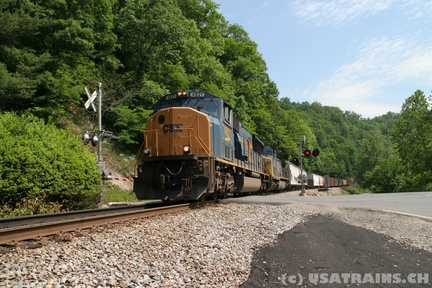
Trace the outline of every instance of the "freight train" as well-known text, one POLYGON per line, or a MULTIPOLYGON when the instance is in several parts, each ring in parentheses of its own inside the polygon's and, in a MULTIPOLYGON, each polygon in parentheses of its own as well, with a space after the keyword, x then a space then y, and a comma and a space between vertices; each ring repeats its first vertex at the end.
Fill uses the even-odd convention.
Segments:
POLYGON ((147 122, 143 143, 137 155, 137 170, 134 179, 134 192, 138 199, 186 200, 197 200, 224 198, 230 195, 259 193, 271 191, 279 191, 297 188, 304 182, 306 187, 330 187, 330 178, 321 176, 304 172, 302 176, 299 168, 290 162, 280 159, 275 150, 266 146, 258 137, 247 131, 233 114, 233 110, 226 102, 206 91, 180 91, 163 96, 154 105, 154 112, 147 122))

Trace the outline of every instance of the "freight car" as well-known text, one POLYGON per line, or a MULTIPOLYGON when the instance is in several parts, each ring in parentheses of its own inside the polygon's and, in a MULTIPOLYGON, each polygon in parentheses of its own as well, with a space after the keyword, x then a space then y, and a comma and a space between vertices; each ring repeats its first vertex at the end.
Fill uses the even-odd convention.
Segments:
POLYGON ((290 173, 290 189, 292 190, 296 190, 301 188, 303 182, 306 183, 307 175, 305 171, 301 172, 301 168, 290 162, 289 161, 290 173))
POLYGON ((134 191, 138 199, 161 199, 165 201, 176 200, 202 200, 208 197, 215 199, 232 194, 257 193, 261 192, 286 190, 295 186, 301 185, 302 181, 307 181, 306 173, 301 176, 299 171, 290 162, 280 159, 275 151, 269 147, 265 147, 264 143, 256 136, 247 131, 233 114, 233 110, 226 102, 206 91, 181 91, 166 95, 155 103, 153 113, 147 122, 144 134, 144 141, 138 153, 136 174, 134 178, 134 191))
POLYGON ((307 186, 309 188, 317 188, 319 189, 324 187, 325 185, 324 181, 324 177, 313 173, 308 173, 307 175, 308 179, 307 186))

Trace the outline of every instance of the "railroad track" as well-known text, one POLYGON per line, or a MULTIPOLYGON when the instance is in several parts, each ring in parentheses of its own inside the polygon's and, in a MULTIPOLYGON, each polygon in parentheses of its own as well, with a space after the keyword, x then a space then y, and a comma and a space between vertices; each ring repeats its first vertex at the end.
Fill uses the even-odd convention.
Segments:
POLYGON ((59 213, 34 215, 0 219, 0 245, 10 244, 14 244, 20 241, 71 231, 113 223, 164 214, 178 212, 201 207, 210 204, 210 202, 203 202, 201 203, 190 203, 180 204, 158 207, 151 207, 156 204, 141 204, 137 205, 113 207, 97 209, 76 211, 59 213))

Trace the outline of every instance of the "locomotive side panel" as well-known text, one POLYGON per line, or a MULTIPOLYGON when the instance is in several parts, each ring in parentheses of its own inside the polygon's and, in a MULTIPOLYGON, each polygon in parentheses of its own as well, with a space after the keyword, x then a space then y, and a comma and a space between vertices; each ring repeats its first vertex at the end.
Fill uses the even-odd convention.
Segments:
POLYGON ((279 159, 278 155, 277 155, 276 151, 269 147, 264 147, 264 155, 267 156, 262 158, 265 159, 265 163, 267 164, 265 168, 265 172, 271 175, 272 186, 270 190, 286 190, 290 188, 290 181, 291 173, 286 161, 279 159))

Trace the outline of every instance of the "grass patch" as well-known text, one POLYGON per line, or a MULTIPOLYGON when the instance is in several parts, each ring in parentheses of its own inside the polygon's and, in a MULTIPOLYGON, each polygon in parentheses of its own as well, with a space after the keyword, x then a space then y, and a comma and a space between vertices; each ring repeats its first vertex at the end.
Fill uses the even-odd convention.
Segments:
POLYGON ((103 184, 103 191, 104 203, 117 202, 138 202, 138 200, 135 195, 135 194, 131 189, 130 191, 126 191, 122 190, 116 186, 108 182, 103 184))
POLYGON ((345 195, 349 195, 364 194, 368 194, 373 193, 370 190, 362 188, 358 186, 354 186, 356 187, 344 187, 342 191, 342 194, 345 195))

